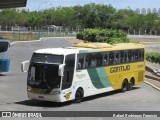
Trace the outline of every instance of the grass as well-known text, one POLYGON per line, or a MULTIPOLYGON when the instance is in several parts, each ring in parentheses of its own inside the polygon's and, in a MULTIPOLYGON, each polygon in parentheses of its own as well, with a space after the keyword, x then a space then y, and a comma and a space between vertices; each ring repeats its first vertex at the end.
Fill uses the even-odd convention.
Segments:
POLYGON ((72 34, 58 33, 39 32, 35 32, 37 33, 33 32, 22 33, 16 32, 0 32, 0 36, 1 36, 11 41, 11 42, 16 41, 25 41, 32 40, 36 40, 42 37, 72 37, 76 35, 72 34))
POLYGON ((33 40, 37 39, 37 35, 32 33, 18 33, 12 32, 14 33, 8 32, 0 32, 0 36, 1 36, 11 41, 11 42, 16 41, 22 41, 33 40))

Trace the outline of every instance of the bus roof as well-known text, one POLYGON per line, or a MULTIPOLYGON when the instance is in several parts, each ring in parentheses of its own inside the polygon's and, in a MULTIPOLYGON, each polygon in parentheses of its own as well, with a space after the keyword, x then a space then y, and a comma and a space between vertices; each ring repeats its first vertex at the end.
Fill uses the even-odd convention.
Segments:
POLYGON ((45 48, 47 49, 42 49, 35 51, 35 53, 48 54, 62 55, 64 55, 76 53, 76 50, 75 49, 61 48, 45 48))
POLYGON ((76 44, 75 47, 80 48, 81 48, 82 51, 82 48, 88 48, 89 52, 91 49, 91 53, 93 51, 113 51, 120 50, 135 49, 144 48, 144 45, 143 44, 135 43, 120 43, 111 45, 106 43, 78 43, 80 44, 76 44))
POLYGON ((81 43, 74 45, 74 47, 70 47, 58 48, 50 48, 42 49, 35 51, 35 53, 48 54, 63 55, 71 54, 80 53, 96 52, 101 51, 113 51, 120 50, 135 49, 144 48, 144 45, 143 44, 133 43, 123 43, 115 44, 111 45, 106 43, 81 43))

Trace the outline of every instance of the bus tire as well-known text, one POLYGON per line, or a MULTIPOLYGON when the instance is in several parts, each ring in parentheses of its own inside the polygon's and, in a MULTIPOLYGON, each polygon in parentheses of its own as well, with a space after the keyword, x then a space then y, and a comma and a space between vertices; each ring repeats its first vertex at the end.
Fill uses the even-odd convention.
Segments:
POLYGON ((121 91, 124 92, 128 90, 128 81, 126 80, 124 80, 122 84, 121 91))
POLYGON ((76 91, 75 96, 75 101, 73 102, 78 103, 79 103, 83 100, 84 94, 83 90, 80 88, 76 91))
POLYGON ((134 85, 134 79, 135 78, 131 79, 128 85, 128 90, 132 90, 134 85))

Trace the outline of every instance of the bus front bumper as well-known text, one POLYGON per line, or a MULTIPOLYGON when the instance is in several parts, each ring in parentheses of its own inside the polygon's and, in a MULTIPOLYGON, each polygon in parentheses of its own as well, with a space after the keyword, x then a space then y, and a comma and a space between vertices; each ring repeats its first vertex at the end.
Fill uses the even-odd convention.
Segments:
POLYGON ((64 96, 64 95, 59 93, 57 94, 45 94, 35 93, 28 91, 27 90, 28 97, 29 99, 40 100, 45 101, 58 102, 63 102, 67 101, 64 96))

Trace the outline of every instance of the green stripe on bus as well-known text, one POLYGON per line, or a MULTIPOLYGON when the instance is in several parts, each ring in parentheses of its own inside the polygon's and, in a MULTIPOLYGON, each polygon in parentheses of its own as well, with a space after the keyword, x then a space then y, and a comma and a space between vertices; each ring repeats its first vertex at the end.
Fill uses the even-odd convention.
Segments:
POLYGON ((107 76, 106 71, 104 67, 100 67, 102 68, 96 68, 96 70, 100 79, 100 81, 103 85, 105 87, 110 87, 111 85, 110 80, 109 82, 108 74, 107 76))
POLYGON ((92 83, 94 86, 94 87, 98 89, 103 88, 110 87, 111 85, 111 83, 110 83, 107 75, 106 74, 105 68, 103 67, 101 68, 95 68, 87 69, 88 72, 91 79, 92 83))
POLYGON ((103 88, 104 88, 104 87, 100 80, 96 69, 94 68, 90 68, 92 69, 87 69, 91 80, 93 85, 94 85, 94 87, 98 89, 103 88))

